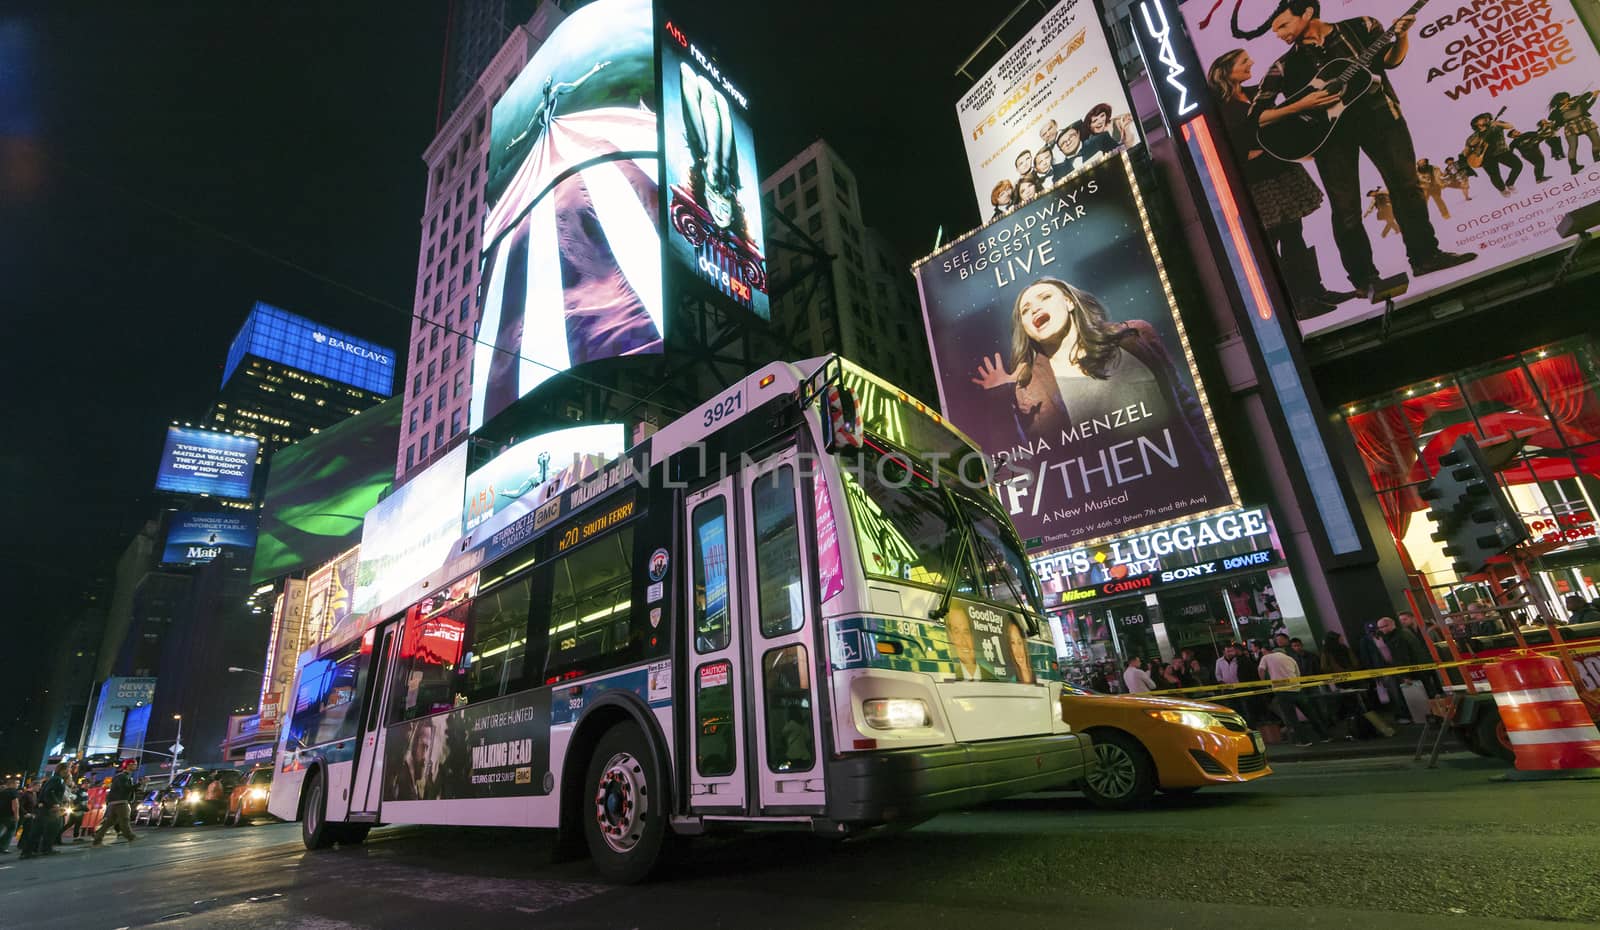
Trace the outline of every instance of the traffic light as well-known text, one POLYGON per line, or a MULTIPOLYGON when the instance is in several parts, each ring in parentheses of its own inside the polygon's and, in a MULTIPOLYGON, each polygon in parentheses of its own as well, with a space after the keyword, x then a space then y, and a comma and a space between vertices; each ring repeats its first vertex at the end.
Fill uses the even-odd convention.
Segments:
POLYGON ((1501 554, 1530 537, 1519 515, 1504 494, 1475 439, 1463 434, 1449 451, 1440 457, 1438 473, 1420 493, 1438 530, 1432 536, 1434 541, 1444 543, 1443 552, 1452 559, 1455 571, 1462 576, 1479 572, 1491 557, 1501 554))

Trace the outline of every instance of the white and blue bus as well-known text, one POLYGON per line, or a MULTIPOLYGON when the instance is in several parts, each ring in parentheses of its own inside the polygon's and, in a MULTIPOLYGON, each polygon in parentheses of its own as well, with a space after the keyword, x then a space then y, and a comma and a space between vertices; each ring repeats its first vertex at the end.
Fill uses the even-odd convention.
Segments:
POLYGON ((377 822, 557 828, 570 851, 588 850, 602 874, 615 881, 638 881, 655 866, 666 837, 740 828, 791 828, 839 836, 880 825, 913 823, 941 811, 1074 782, 1093 764, 1090 741, 1064 726, 1037 586, 1013 527, 987 488, 987 468, 970 441, 926 406, 848 362, 832 359, 767 365, 665 427, 598 472, 492 533, 467 535, 433 576, 302 654, 280 738, 270 811, 300 823, 308 849, 362 841, 377 822))

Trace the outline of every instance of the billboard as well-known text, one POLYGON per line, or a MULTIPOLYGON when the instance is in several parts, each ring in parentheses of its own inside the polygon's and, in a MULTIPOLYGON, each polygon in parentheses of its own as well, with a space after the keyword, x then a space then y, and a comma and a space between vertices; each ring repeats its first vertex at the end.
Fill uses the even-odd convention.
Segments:
POLYGON ((117 752, 121 744, 129 711, 148 706, 153 700, 157 679, 149 677, 112 677, 105 680, 100 689, 87 742, 81 753, 85 755, 117 752))
POLYGON ((1234 501, 1233 483, 1126 154, 1099 161, 1011 214, 957 240, 915 266, 943 412, 995 460, 999 495, 1031 552, 1064 547, 1217 510, 1234 501))
POLYGON ((462 443, 367 512, 362 530, 353 612, 366 613, 431 572, 443 566, 455 541, 461 537, 461 513, 468 447, 462 443))
POLYGON ((359 543, 364 516, 394 481, 394 455, 400 439, 403 399, 398 396, 276 452, 271 459, 261 515, 260 536, 252 568, 253 583, 319 566, 359 543))
POLYGON ((252 355, 385 396, 391 395, 396 365, 395 350, 343 332, 262 302, 257 302, 231 345, 225 364, 222 384, 226 384, 246 355, 252 355))
POLYGON ((667 245, 672 258, 739 306, 765 320, 770 318, 759 189, 760 180, 748 117, 748 98, 679 26, 669 21, 663 26, 661 71, 666 175, 669 196, 667 245))
POLYGON ((304 620, 305 636, 307 641, 319 641, 325 637, 329 627, 326 623, 329 613, 329 599, 333 586, 335 566, 331 563, 308 575, 306 586, 306 608, 304 620))
POLYGON ((960 98, 956 110, 965 143, 980 217, 995 219, 1033 197, 1097 155, 1140 144, 1139 127, 1093 0, 1061 0, 960 98))
POLYGON ((251 437, 171 425, 168 430, 155 484, 156 490, 230 498, 250 498, 259 442, 251 437))
POLYGON ((625 446, 625 427, 620 424, 599 424, 556 430, 515 444, 466 477, 461 532, 466 533, 492 520, 496 526, 485 528, 490 531, 509 524, 595 472, 607 462, 621 455, 625 446))
POLYGON ((1271 0, 1192 0, 1180 7, 1248 193, 1292 297, 1302 336, 1310 337, 1384 314, 1386 294, 1400 307, 1563 245, 1556 228, 1562 215, 1600 196, 1600 135, 1591 116, 1600 56, 1568 0, 1437 6, 1377 0, 1327 0, 1300 10, 1271 0), (1343 93, 1315 89, 1332 76, 1343 93))
POLYGON ((652 11, 649 0, 598 0, 573 12, 553 31, 492 110, 485 199, 483 309, 475 355, 469 421, 473 431, 555 374, 590 361, 662 352, 664 307, 658 201, 659 152, 652 11))
POLYGON ((221 554, 221 547, 253 548, 256 542, 256 514, 217 512, 177 512, 169 519, 162 559, 162 564, 179 565, 207 564, 221 554))

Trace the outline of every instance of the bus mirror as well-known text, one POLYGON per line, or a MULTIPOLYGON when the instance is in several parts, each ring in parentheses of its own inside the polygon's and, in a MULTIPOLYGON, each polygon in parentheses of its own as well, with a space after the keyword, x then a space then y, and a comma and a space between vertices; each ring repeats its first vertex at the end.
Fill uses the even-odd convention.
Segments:
POLYGON ((823 420, 824 447, 830 454, 844 447, 858 447, 862 444, 857 405, 852 392, 847 388, 832 384, 826 390, 826 415, 823 420))

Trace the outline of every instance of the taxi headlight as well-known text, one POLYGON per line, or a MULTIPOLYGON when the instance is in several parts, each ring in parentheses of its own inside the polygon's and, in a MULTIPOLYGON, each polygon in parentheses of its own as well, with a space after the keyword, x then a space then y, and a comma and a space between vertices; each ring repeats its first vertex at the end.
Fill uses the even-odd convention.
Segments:
POLYGON ((1149 712, 1150 717, 1169 723, 1202 730, 1213 728, 1216 724, 1213 718, 1208 713, 1186 710, 1158 710, 1149 712))
POLYGON ((186 799, 190 804, 197 803, 202 800, 202 793, 197 790, 192 790, 187 793, 186 799))
POLYGON ((926 727, 930 725, 929 711, 925 702, 919 699, 889 698, 876 698, 864 701, 862 706, 864 719, 869 726, 882 730, 926 727))
POLYGON ((249 791, 249 797, 253 800, 265 800, 267 797, 267 791, 262 788, 254 788, 249 791))

